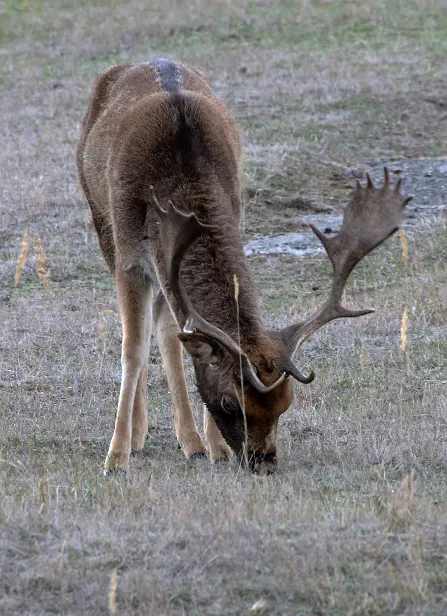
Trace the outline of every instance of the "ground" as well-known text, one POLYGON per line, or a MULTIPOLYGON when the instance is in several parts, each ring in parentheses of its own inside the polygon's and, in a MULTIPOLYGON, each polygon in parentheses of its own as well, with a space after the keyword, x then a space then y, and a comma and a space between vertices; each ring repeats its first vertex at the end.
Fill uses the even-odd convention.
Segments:
MULTIPOLYGON (((0 170, 0 613, 5 615, 82 614, 295 615, 300 614, 445 614, 447 610, 447 231, 445 209, 447 198, 447 14, 444 0, 373 0, 367 3, 333 0, 141 2, 5 0, 0 6, 0 170), (377 309, 375 315, 329 325, 305 345, 297 360, 303 371, 313 367, 318 375, 311 386, 296 387, 295 403, 279 422, 279 472, 273 477, 253 477, 231 464, 213 466, 206 460, 186 461, 176 447, 169 397, 155 338, 150 358, 149 437, 143 453, 133 462, 127 478, 103 478, 101 470, 112 432, 120 381, 120 326, 113 283, 102 260, 88 210, 75 176, 74 155, 79 126, 95 76, 111 64, 157 56, 179 57, 204 71, 239 123, 245 144, 244 179, 245 191, 244 240, 263 240, 264 251, 256 244, 250 257, 268 323, 284 325, 321 304, 330 285, 330 267, 306 235, 306 221, 336 227, 355 180, 369 170, 377 181, 385 163, 415 197, 403 230, 357 268, 347 287, 348 304, 377 309), (289 252, 273 254, 285 233, 302 233, 306 255, 295 235, 289 252), (28 231, 29 252, 20 257, 24 232, 28 231)), ((200 402, 188 363, 190 391, 200 422, 200 402)))

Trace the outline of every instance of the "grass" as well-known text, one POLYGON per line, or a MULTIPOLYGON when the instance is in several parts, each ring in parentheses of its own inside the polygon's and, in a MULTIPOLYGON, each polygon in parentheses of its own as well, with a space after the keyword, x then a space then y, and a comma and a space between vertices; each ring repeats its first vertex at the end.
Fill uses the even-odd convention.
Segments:
MULTIPOLYGON (((190 615, 279 614, 369 614, 445 614, 447 590, 447 444, 446 219, 426 216, 406 232, 409 254, 406 268, 398 235, 360 265, 347 288, 348 303, 377 309, 376 315, 329 325, 305 345, 296 361, 305 370, 314 366, 318 377, 310 387, 296 387, 295 402, 278 427, 279 471, 275 477, 253 477, 230 465, 214 467, 204 461, 186 462, 176 447, 169 396, 155 339, 150 356, 150 432, 143 454, 133 462, 127 480, 102 478, 101 468, 112 432, 120 382, 120 323, 113 285, 101 259, 91 219, 75 179, 74 154, 78 128, 94 77, 110 63, 173 54, 202 68, 240 123, 245 142, 246 233, 293 230, 302 211, 340 210, 357 175, 388 160, 444 155, 447 21, 442 0, 421 0, 359 3, 346 0, 303 2, 151 2, 95 2, 7 0, 0 5, 0 73, 1 197, 0 230, 0 614, 186 614, 190 615), (400 349, 403 310, 408 309, 407 346, 400 349), (23 253, 20 281, 14 284, 25 231, 30 249, 23 253)), ((268 322, 281 326, 320 305, 331 278, 328 263, 319 255, 302 258, 280 255, 251 257, 268 322)), ((187 369, 194 409, 201 409, 189 363, 187 369)), ((427 184, 424 194, 437 204, 441 196, 427 184)), ((405 179, 409 192, 420 179, 416 172, 405 179)))

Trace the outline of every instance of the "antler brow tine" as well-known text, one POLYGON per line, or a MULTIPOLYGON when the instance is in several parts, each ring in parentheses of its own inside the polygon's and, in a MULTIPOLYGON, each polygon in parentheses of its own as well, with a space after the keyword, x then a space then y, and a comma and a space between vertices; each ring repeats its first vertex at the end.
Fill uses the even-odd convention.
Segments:
POLYGON ((165 214, 168 212, 162 208, 161 207, 156 196, 155 191, 153 185, 150 185, 149 188, 150 194, 150 198, 152 202, 156 207, 159 213, 165 214))
POLYGON ((216 341, 233 356, 236 361, 242 360, 243 374, 244 379, 262 393, 267 393, 276 387, 287 376, 283 373, 272 386, 265 386, 257 375, 253 366, 245 353, 227 333, 207 321, 196 312, 181 282, 180 275, 180 267, 182 259, 189 248, 201 235, 218 230, 218 226, 205 224, 199 221, 194 213, 186 213, 178 210, 171 200, 168 201, 166 210, 161 207, 155 194, 154 187, 150 186, 150 197, 160 220, 160 232, 163 247, 168 280, 170 288, 185 318, 182 336, 187 337, 191 336, 196 338, 205 337, 210 341, 216 341))

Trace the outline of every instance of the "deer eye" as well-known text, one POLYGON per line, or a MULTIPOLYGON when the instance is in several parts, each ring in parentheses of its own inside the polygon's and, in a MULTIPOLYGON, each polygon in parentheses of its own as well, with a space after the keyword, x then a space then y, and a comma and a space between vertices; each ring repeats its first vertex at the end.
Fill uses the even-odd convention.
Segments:
POLYGON ((221 400, 221 404, 222 408, 225 412, 229 414, 233 414, 237 412, 239 410, 239 406, 236 400, 233 399, 227 396, 223 396, 221 400))

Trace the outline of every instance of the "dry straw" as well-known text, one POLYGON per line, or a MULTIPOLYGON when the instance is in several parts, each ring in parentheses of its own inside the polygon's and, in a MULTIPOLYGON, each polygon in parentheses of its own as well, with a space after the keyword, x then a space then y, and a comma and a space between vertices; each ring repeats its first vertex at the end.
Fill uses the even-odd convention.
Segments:
POLYGON ((117 612, 116 598, 117 588, 117 570, 118 569, 114 568, 111 576, 108 597, 108 603, 109 615, 114 616, 117 612))
POLYGON ((96 332, 97 338, 101 338, 101 337, 103 334, 105 329, 105 325, 104 320, 102 314, 101 314, 98 321, 97 330, 96 332))
POLYGON ((38 277, 43 283, 46 290, 50 289, 49 288, 49 283, 48 283, 51 273, 51 271, 47 264, 45 254, 40 236, 35 232, 33 240, 33 247, 35 255, 35 267, 36 273, 38 277))
POLYGON ((29 237, 28 230, 26 230, 23 236, 21 247, 21 251, 17 260, 17 265, 15 275, 15 287, 18 287, 23 269, 26 262, 29 250, 29 237))
MULTIPOLYGON (((243 379, 242 362, 242 358, 240 354, 240 365, 241 391, 241 399, 240 401, 236 390, 236 396, 241 407, 242 412, 244 421, 244 430, 245 434, 244 443, 244 452, 245 462, 248 469, 248 432, 246 415, 245 411, 244 388, 243 379)), ((241 346, 240 333, 239 310, 239 305, 238 301, 239 295, 239 284, 238 279, 235 273, 233 277, 234 283, 234 295, 236 303, 237 315, 238 339, 239 347, 241 346)))
POLYGON ((359 360, 362 369, 365 363, 366 349, 365 343, 363 341, 361 344, 359 360))
POLYGON ((392 496, 391 503, 391 510, 392 520, 396 523, 402 523, 412 518, 414 507, 414 481, 413 472, 411 471, 403 478, 399 486, 392 496))
POLYGON ((401 328, 401 340, 400 347, 402 351, 405 351, 407 340, 407 332, 408 318, 408 314, 407 307, 405 307, 404 312, 402 317, 401 328))
POLYGON ((400 238, 402 250, 402 260, 406 269, 408 269, 408 247, 405 234, 403 229, 400 229, 400 238))

